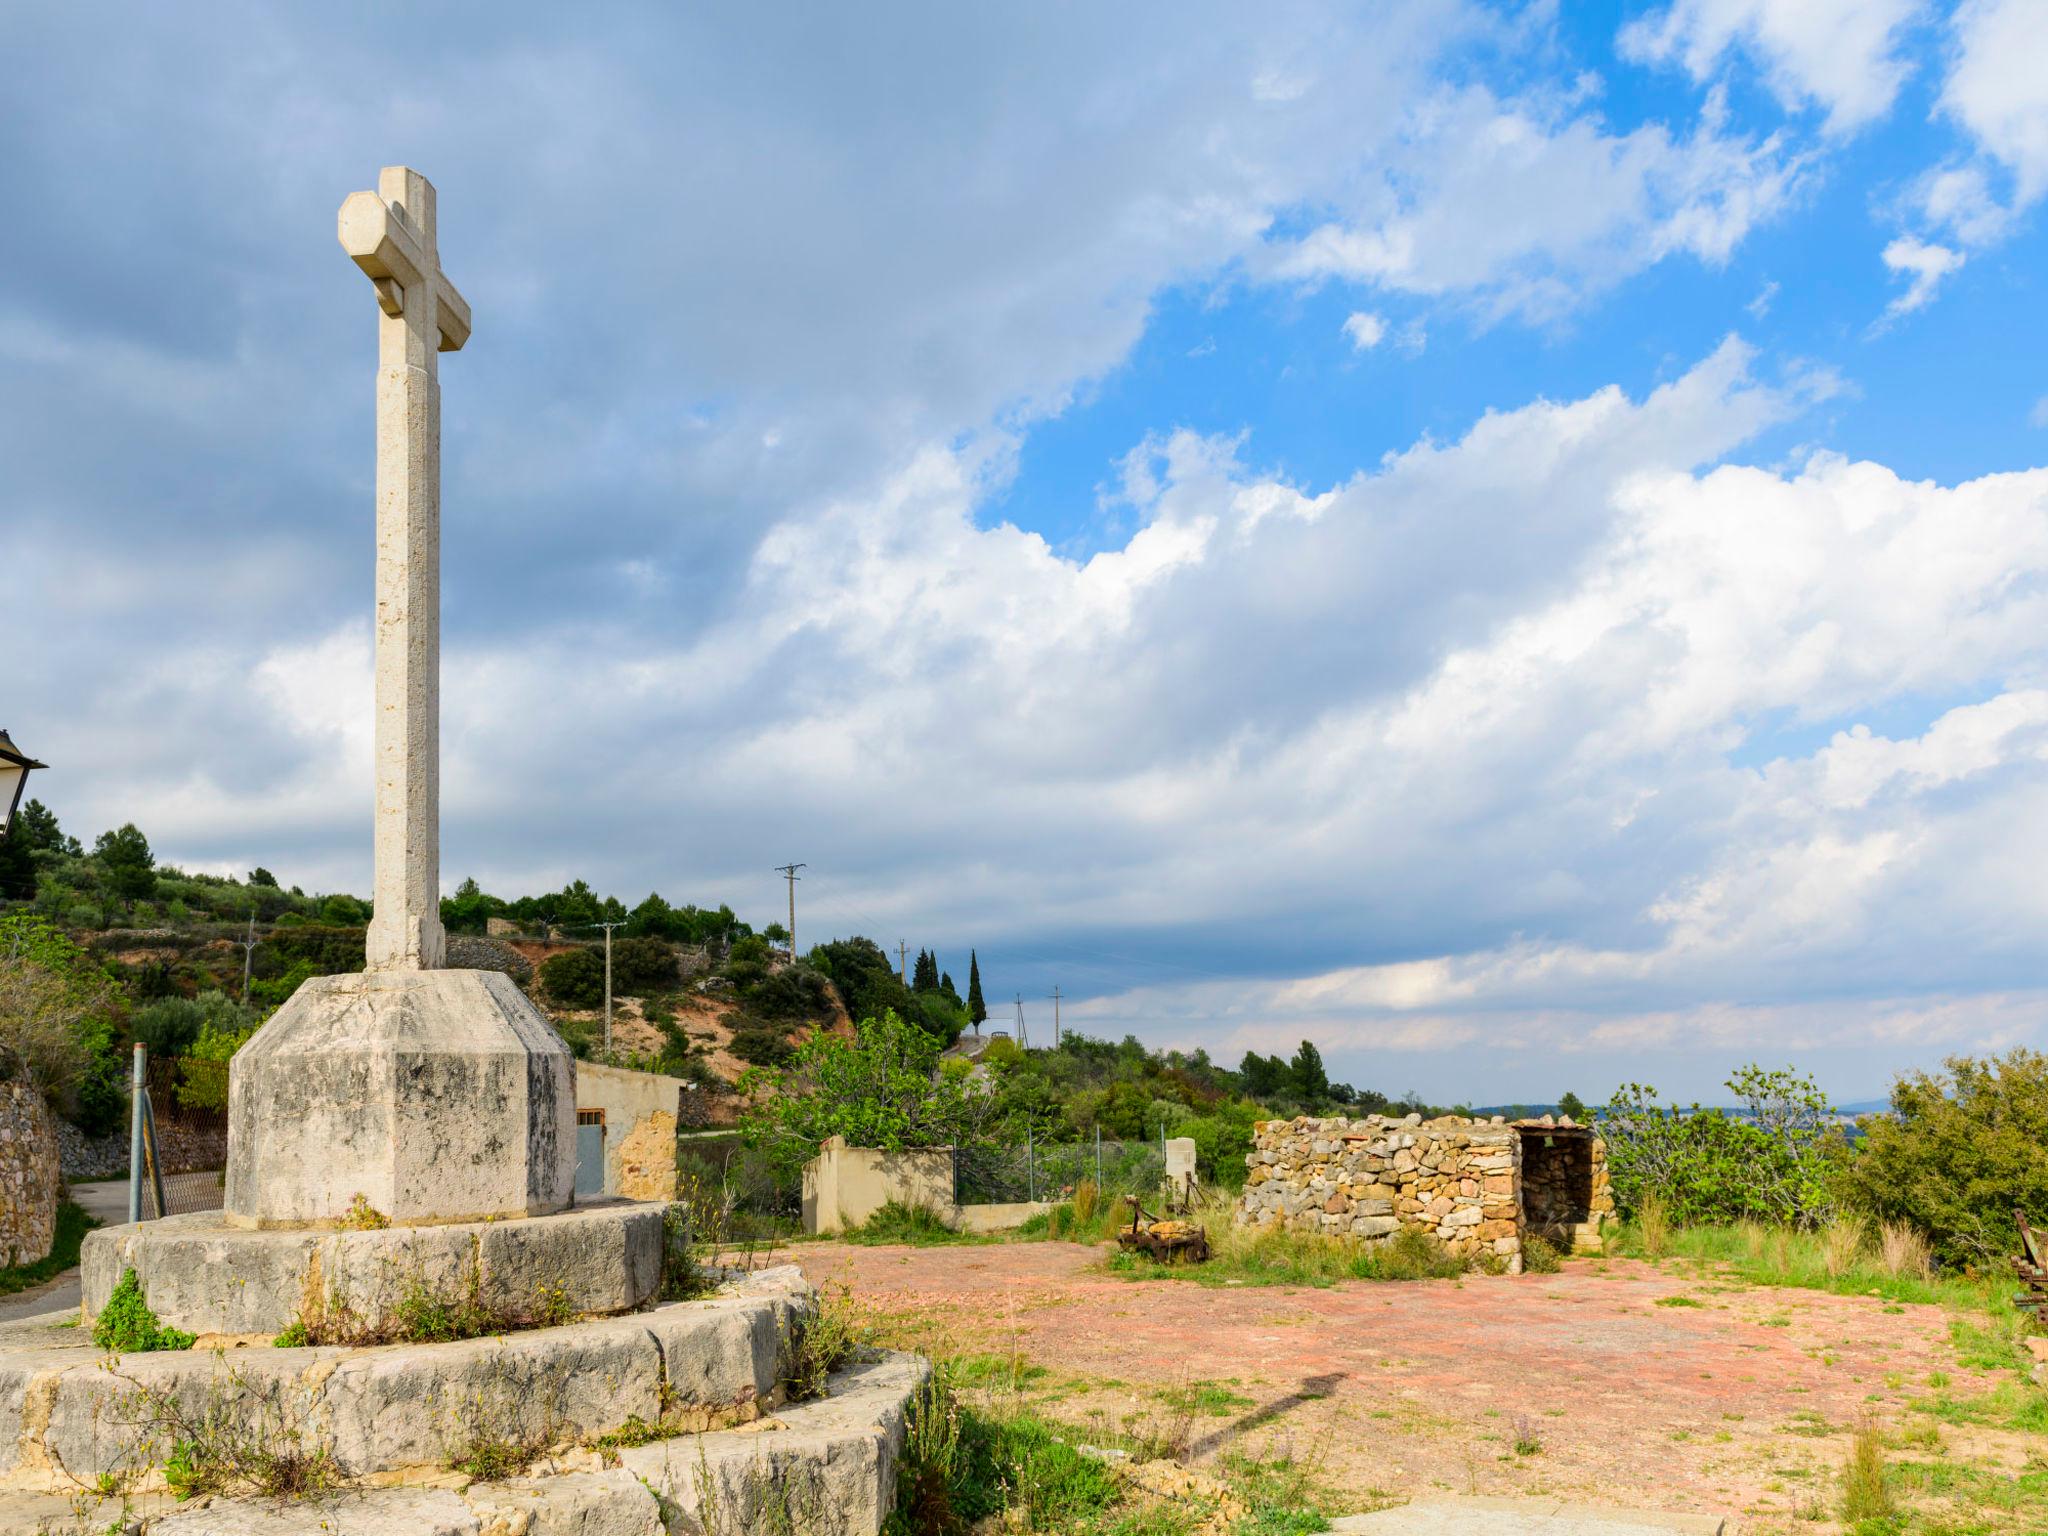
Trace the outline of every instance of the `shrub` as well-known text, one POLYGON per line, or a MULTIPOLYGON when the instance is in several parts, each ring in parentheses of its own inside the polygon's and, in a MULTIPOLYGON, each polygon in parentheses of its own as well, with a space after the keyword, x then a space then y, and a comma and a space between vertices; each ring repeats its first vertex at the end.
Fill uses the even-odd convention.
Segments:
POLYGON ((131 1018, 130 1027, 133 1039, 146 1047, 153 1057, 170 1057, 182 1054, 196 1038, 207 1015, 197 1002, 180 997, 165 997, 138 1010, 131 1018))
POLYGON ((585 1009, 601 1006, 604 994, 604 968, 601 958, 589 948, 576 948, 550 957, 539 966, 538 975, 540 983, 550 998, 564 1008, 585 1009))
POLYGON ((746 1010, 755 1017, 771 1020, 805 1020, 821 1018, 832 1012, 831 982, 821 972, 807 965, 798 964, 784 967, 762 977, 745 994, 746 1010))
POLYGON ((1826 1097, 1809 1078, 1749 1065, 1731 1076, 1727 1086, 1745 1101, 1746 1114, 1735 1115, 1694 1105, 1685 1110, 1659 1104, 1654 1088, 1626 1083, 1615 1093, 1599 1119, 1616 1197, 1624 1210, 1635 1211, 1647 1191, 1657 1192, 1678 1224, 1729 1223, 1748 1218, 1815 1228, 1833 1215, 1835 1165, 1845 1145, 1826 1097))
POLYGON ((733 1034, 729 1047, 730 1053, 740 1060, 761 1067, 778 1067, 790 1061, 796 1054, 795 1049, 783 1035, 776 1031, 759 1028, 744 1028, 733 1034))
POLYGON ((1525 1273, 1548 1274, 1560 1272, 1561 1267, 1561 1257, 1556 1247, 1539 1234, 1529 1233, 1523 1239, 1523 1258, 1525 1273))
POLYGON ((616 940, 613 946, 612 963, 615 991, 637 996, 668 990, 676 985, 679 975, 675 952, 665 941, 654 937, 629 937, 616 940))
POLYGON ((254 1032, 253 1022, 238 1026, 225 1016, 220 1024, 208 1023, 183 1059, 176 1094, 181 1105, 195 1109, 226 1109, 229 1084, 229 1065, 233 1056, 254 1032))
POLYGON ((1928 1237, 1935 1257, 1951 1266, 2001 1265, 2017 1241, 2011 1212, 2018 1206, 2036 1219, 2048 1215, 2048 1055, 2018 1047, 2004 1058, 1949 1058, 1944 1074, 1913 1072, 1900 1077, 1892 1093, 1893 1115, 1865 1119, 1862 1151, 1846 1162, 1840 1182, 1845 1199, 1882 1222, 1904 1223, 1928 1237))
POLYGON ((136 1272, 130 1267, 124 1273, 94 1325, 92 1336, 96 1347, 115 1353, 130 1353, 189 1349, 195 1341, 195 1335, 162 1324, 147 1304, 136 1272))

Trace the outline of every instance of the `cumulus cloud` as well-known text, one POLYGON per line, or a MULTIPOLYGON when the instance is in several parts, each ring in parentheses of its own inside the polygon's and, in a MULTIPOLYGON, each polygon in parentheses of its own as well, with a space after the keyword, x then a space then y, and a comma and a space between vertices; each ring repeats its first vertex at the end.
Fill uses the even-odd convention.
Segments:
POLYGON ((1965 0, 1953 15, 1954 55, 1941 92, 1941 108, 1971 134, 1983 151, 2011 172, 2018 203, 2031 203, 2048 190, 2048 73, 2042 69, 2042 14, 2033 0, 1965 0))
POLYGON ((1342 328, 1344 334, 1352 343, 1354 350, 1366 351, 1378 346, 1387 334, 1388 327, 1383 317, 1373 312, 1357 311, 1348 316, 1342 328))
POLYGON ((1895 317, 1922 308, 1932 299, 1943 281, 1961 267, 1966 259, 1961 252, 1908 235, 1902 235, 1889 242, 1882 251, 1883 264, 1892 272, 1905 278, 1908 286, 1888 306, 1886 315, 1895 317))
POLYGON ((1743 51, 1761 70, 1770 88, 1789 109, 1816 106, 1825 112, 1828 130, 1841 134, 1864 126, 1887 113, 1910 69, 1902 49, 1903 33, 1923 8, 1921 0, 1678 0, 1628 23, 1618 36, 1623 55, 1647 62, 1680 64, 1697 80, 1713 78, 1728 54, 1743 51))

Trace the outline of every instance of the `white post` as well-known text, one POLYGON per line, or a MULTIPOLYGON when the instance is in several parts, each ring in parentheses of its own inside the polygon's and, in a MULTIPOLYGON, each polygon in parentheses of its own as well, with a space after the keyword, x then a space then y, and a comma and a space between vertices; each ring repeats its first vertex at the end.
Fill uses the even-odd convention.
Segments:
POLYGON ((608 1057, 612 1048, 613 992, 612 947, 613 924, 608 923, 604 925, 605 939, 605 992, 604 1047, 608 1057))

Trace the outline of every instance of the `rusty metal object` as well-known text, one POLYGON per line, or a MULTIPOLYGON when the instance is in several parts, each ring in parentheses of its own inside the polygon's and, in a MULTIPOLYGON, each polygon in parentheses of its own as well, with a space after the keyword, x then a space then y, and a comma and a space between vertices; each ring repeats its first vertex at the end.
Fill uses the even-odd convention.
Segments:
POLYGON ((1132 1210, 1131 1226, 1118 1232, 1118 1245, 1123 1251, 1143 1253, 1162 1263, 1202 1263, 1210 1257, 1206 1228, 1184 1220, 1155 1218, 1145 1211, 1137 1196, 1125 1196, 1132 1210))
POLYGON ((2012 1262, 2025 1288, 2013 1298, 2016 1308, 2034 1313, 2037 1323, 2048 1323, 2048 1252, 2044 1252, 2043 1240, 2033 1232, 2022 1211, 2015 1209, 2014 1216, 2019 1230, 2023 1253, 2012 1262))

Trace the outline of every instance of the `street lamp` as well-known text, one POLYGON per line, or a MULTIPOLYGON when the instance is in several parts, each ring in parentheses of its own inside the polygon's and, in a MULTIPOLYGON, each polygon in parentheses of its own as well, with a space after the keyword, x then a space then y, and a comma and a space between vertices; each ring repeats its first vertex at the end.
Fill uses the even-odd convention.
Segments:
POLYGON ((0 804, 5 806, 5 815, 0 817, 0 836, 5 836, 11 828, 15 813, 20 803, 29 770, 44 768, 48 766, 19 752, 4 729, 0 729, 0 804))

